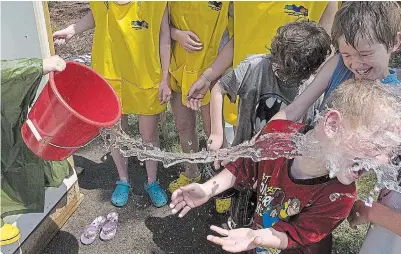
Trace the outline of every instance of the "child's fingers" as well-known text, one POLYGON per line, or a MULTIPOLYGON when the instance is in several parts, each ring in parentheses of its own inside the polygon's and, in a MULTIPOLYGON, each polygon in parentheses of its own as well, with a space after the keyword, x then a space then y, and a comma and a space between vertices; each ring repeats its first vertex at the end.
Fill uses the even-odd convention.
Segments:
POLYGON ((207 241, 208 240, 212 242, 221 246, 235 245, 237 243, 233 240, 231 240, 225 237, 225 238, 215 236, 211 235, 208 235, 207 237, 207 241))
POLYGON ((182 210, 179 215, 180 218, 186 215, 191 209, 191 207, 187 205, 182 209, 182 210))
POLYGON ((197 109, 200 109, 202 105, 201 104, 201 100, 197 100, 196 102, 197 106, 197 109))
POLYGON ((181 189, 176 189, 178 190, 175 190, 172 194, 171 198, 173 202, 172 203, 177 204, 177 203, 178 202, 179 198, 183 198, 183 193, 181 189), (178 201, 176 202, 174 203, 174 202, 176 199, 178 201))
POLYGON ((59 72, 63 71, 64 70, 61 66, 57 65, 54 67, 54 71, 59 72))
POLYGON ((158 97, 160 104, 163 104, 163 90, 161 89, 159 89, 158 97))
POLYGON ((174 208, 176 205, 184 200, 183 196, 181 196, 183 195, 179 196, 173 199, 172 197, 172 202, 170 204, 170 208, 174 208))
POLYGON ((259 236, 258 236, 254 238, 253 243, 258 246, 262 244, 262 238, 259 236))
POLYGON ((189 102, 190 107, 192 110, 196 110, 196 106, 195 99, 193 98, 191 98, 189 102))
POLYGON ((224 229, 216 226, 215 225, 211 225, 213 226, 210 226, 210 229, 223 236, 228 236, 229 230, 224 229))
POLYGON ((200 45, 201 47, 202 44, 199 37, 194 33, 192 31, 188 31, 189 36, 196 40, 198 42, 194 42, 200 45))
POLYGON ((188 47, 188 45, 185 45, 184 48, 188 53, 193 53, 193 50, 188 47))
POLYGON ((221 161, 217 160, 215 160, 214 163, 214 167, 216 170, 220 169, 220 165, 221 161))
POLYGON ((163 98, 164 103, 166 103, 170 100, 171 94, 169 94, 165 93, 164 96, 165 94, 164 100, 163 98))
POLYGON ((186 202, 184 201, 179 202, 176 206, 175 204, 175 206, 172 210, 172 214, 176 214, 177 213, 183 208, 186 206, 186 202))
POLYGON ((225 167, 227 165, 232 162, 229 160, 224 160, 221 162, 221 166, 225 167))
POLYGON ((190 43, 194 43, 194 41, 192 41, 187 43, 189 44, 186 46, 189 50, 194 51, 198 51, 202 50, 202 47, 200 46, 195 46, 190 43))
POLYGON ((54 44, 59 46, 63 44, 64 44, 64 40, 60 39, 56 39, 54 42, 54 44))

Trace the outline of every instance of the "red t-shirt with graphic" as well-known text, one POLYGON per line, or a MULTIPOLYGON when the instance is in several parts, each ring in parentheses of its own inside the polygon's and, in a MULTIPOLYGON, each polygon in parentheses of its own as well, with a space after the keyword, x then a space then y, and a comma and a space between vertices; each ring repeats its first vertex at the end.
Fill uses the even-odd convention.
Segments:
MULTIPOLYGON (((254 217, 253 229, 259 229, 271 227, 278 231, 285 232, 288 237, 288 249, 282 251, 270 248, 256 248, 256 253, 331 253, 331 233, 348 215, 355 199, 356 190, 355 184, 345 185, 341 184, 336 178, 330 180, 329 175, 311 179, 295 179, 291 176, 290 169, 293 161, 283 158, 258 162, 254 162, 250 159, 241 158, 225 167, 236 177, 236 187, 250 187, 257 183, 258 198, 256 211, 254 217)), ((264 127, 260 134, 277 132, 286 133, 300 132, 304 125, 283 120, 274 120, 264 127)), ((282 142, 286 150, 291 150, 293 143, 289 138, 286 143, 282 142)))

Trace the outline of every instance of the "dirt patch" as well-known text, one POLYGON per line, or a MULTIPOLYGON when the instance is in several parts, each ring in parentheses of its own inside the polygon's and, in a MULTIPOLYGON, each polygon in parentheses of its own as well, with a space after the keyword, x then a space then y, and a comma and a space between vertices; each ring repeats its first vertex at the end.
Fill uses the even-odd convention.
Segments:
MULTIPOLYGON (((67 27, 72 24, 76 23, 90 11, 89 2, 85 1, 81 2, 59 1, 49 1, 48 3, 52 28, 53 32, 63 29, 67 27)), ((91 51, 92 44, 93 38, 93 34, 94 30, 92 29, 74 37, 66 45, 62 46, 55 46, 56 54, 60 56, 65 59, 92 52, 91 51)))

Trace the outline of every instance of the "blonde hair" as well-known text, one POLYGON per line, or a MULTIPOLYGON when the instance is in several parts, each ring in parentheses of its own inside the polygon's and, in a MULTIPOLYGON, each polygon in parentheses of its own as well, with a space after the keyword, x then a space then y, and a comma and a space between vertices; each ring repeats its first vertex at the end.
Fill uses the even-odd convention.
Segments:
MULTIPOLYGON (((326 102, 326 110, 333 109, 339 111, 343 117, 350 121, 352 127, 355 128, 362 125, 369 128, 374 126, 374 124, 380 127, 380 123, 387 125, 382 127, 388 127, 387 124, 392 125, 401 120, 400 116, 401 106, 401 88, 383 84, 379 81, 363 80, 348 80, 343 83, 336 89, 330 95, 326 102)), ((401 125, 400 121, 397 125, 401 125)))

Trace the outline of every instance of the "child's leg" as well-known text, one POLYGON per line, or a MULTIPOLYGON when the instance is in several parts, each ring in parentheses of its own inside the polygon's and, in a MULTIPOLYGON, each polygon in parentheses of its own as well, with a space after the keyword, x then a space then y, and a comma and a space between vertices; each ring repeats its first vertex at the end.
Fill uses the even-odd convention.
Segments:
MULTIPOLYGON (((119 149, 113 148, 111 152, 113 159, 116 165, 119 176, 119 181, 116 182, 116 187, 112 194, 111 201, 113 205, 120 207, 124 206, 128 202, 128 198, 130 189, 130 186, 128 182, 128 158, 124 157, 120 152, 119 149)), ((121 126, 123 131, 126 132, 128 131, 128 115, 123 115, 121 119, 121 126)))
MULTIPOLYGON (((147 115, 138 115, 139 119, 139 128, 142 140, 146 143, 149 143, 156 147, 159 147, 160 145, 158 133, 158 125, 159 115, 145 116, 147 115)), ((157 172, 158 162, 156 161, 147 160, 145 163, 147 172, 147 178, 148 184, 150 184, 157 180, 157 172)))
MULTIPOLYGON (((128 182, 128 158, 124 157, 117 148, 113 148, 111 151, 112 157, 116 165, 119 176, 120 181, 127 182, 128 182)), ((124 114, 121 118, 121 126, 123 131, 127 133, 128 131, 128 115, 124 114)))
MULTIPOLYGON (((157 207, 161 207, 167 204, 168 200, 167 195, 157 180, 157 174, 158 162, 156 161, 148 160, 145 162, 147 174, 147 180, 144 185, 144 187, 151 199, 153 204, 157 207)), ((151 116, 143 115, 138 115, 139 119, 139 128, 142 139, 143 142, 152 144, 155 147, 159 147, 158 125, 159 115, 149 115, 151 116)))
MULTIPOLYGON (((196 116, 194 111, 188 108, 182 104, 181 99, 181 94, 172 91, 171 104, 173 113, 176 127, 178 130, 181 145, 184 153, 198 152, 199 148, 199 143, 196 128, 196 116)), ((194 181, 200 181, 200 173, 196 164, 185 163, 185 172, 181 175, 179 179, 172 182, 169 187, 170 192, 172 192, 176 189, 194 181)))
POLYGON ((209 137, 211 133, 211 123, 210 108, 210 104, 208 104, 201 107, 201 111, 203 126, 204 131, 206 136, 209 137))

